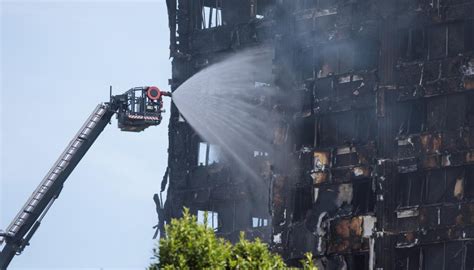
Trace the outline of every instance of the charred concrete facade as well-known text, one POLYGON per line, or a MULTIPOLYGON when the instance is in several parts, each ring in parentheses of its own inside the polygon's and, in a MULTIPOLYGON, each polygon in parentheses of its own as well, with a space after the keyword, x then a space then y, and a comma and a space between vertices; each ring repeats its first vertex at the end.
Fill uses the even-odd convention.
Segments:
POLYGON ((173 61, 173 77, 169 80, 172 90, 203 68, 213 63, 223 55, 263 44, 272 45, 274 82, 283 97, 272 100, 271 107, 284 117, 274 126, 274 151, 271 155, 248 153, 263 180, 249 186, 246 173, 231 164, 211 161, 212 145, 206 144, 181 117, 176 107, 172 107, 169 136, 169 170, 162 184, 162 188, 169 184, 167 200, 160 215, 163 222, 179 216, 184 205, 197 215, 199 211, 210 211, 217 233, 231 240, 236 240, 240 231, 246 231, 248 237, 260 237, 289 262, 296 264, 306 251, 317 256, 320 269, 472 269, 474 265, 474 0, 338 0, 167 0, 171 33, 170 50, 173 61))

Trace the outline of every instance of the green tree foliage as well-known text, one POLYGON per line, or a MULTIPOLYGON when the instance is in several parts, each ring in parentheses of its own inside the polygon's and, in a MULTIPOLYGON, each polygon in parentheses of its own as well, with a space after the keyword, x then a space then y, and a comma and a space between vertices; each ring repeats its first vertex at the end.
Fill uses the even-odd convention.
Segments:
POLYGON ((302 265, 304 270, 317 270, 317 267, 314 265, 312 253, 308 252, 306 253, 305 254, 305 259, 301 260, 302 265))
MULTIPOLYGON (((190 214, 188 209, 185 208, 181 219, 173 219, 170 224, 166 226, 167 237, 160 240, 158 249, 155 255, 157 262, 152 264, 149 268, 150 270, 161 269, 288 269, 279 255, 271 253, 268 249, 267 245, 263 243, 258 239, 252 242, 245 239, 244 234, 241 233, 239 242, 232 246, 228 241, 215 236, 213 229, 207 226, 207 212, 205 216, 204 224, 198 224, 196 217, 190 214)), ((316 270, 313 264, 311 254, 306 254, 306 259, 302 262, 304 269, 312 270, 316 270)))
MULTIPOLYGON (((197 223, 196 217, 191 215, 185 207, 182 219, 173 219, 170 225, 166 227, 166 238, 160 240, 158 252, 158 264, 151 265, 150 269, 225 269, 227 265, 227 258, 229 258, 231 251, 231 245, 223 240, 216 237, 213 230, 206 225, 202 225, 197 223)), ((205 224, 207 224, 207 213, 205 219, 205 224)))
POLYGON ((268 249, 267 245, 261 242, 258 238, 253 242, 246 240, 243 232, 241 232, 239 242, 234 245, 231 249, 230 256, 227 261, 228 263, 227 265, 229 269, 278 269, 287 268, 280 256, 276 254, 272 254, 268 249))

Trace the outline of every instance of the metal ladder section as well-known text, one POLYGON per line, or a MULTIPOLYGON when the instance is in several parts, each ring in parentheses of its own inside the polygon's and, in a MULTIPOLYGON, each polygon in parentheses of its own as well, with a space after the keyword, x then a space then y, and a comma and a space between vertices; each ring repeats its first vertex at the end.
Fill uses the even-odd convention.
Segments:
POLYGON ((24 224, 26 222, 31 218, 37 219, 42 212, 49 209, 50 203, 48 202, 49 207, 40 207, 43 209, 37 209, 37 205, 44 199, 51 201, 55 199, 58 194, 56 194, 52 197, 50 196, 44 197, 55 183, 60 185, 61 187, 63 183, 56 183, 56 181, 65 169, 72 163, 69 163, 87 139, 88 140, 91 133, 109 109, 109 104, 99 104, 85 123, 74 137, 67 147, 36 189, 29 198, 26 203, 5 231, 7 237, 14 237, 24 224))

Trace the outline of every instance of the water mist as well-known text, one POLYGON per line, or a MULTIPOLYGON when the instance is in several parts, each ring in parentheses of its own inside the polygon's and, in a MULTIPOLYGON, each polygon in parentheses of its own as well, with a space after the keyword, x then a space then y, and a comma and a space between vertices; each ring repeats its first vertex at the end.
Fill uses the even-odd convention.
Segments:
POLYGON ((173 101, 186 121, 194 128, 205 141, 218 146, 221 151, 221 158, 229 158, 239 165, 254 178, 258 180, 259 176, 252 163, 254 154, 271 155, 274 136, 273 132, 275 124, 278 120, 278 115, 268 102, 277 91, 272 85, 272 50, 268 48, 256 47, 233 54, 199 72, 182 84, 173 94, 173 101))

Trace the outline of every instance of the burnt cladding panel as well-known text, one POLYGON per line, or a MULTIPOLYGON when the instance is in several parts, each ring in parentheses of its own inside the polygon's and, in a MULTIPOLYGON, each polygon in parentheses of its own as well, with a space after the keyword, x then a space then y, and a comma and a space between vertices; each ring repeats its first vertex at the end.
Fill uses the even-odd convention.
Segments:
POLYGON ((421 203, 422 193, 423 188, 424 184, 423 177, 420 177, 418 173, 414 173, 400 174, 397 179, 397 184, 395 185, 397 196, 397 206, 402 207, 419 205, 421 203))
POLYGON ((445 176, 446 185, 445 198, 445 202, 457 202, 463 199, 464 195, 465 172, 465 168, 461 167, 454 167, 446 169, 445 176))
POLYGON ((445 130, 450 131, 456 130, 467 124, 466 121, 468 119, 472 109, 472 104, 466 103, 472 101, 469 97, 464 94, 456 94, 454 95, 440 96, 431 98, 427 100, 426 117, 428 131, 441 131, 445 130))
MULTIPOLYGON (((466 248, 465 246, 465 242, 447 242, 445 248, 445 259, 446 257, 445 269, 448 270, 462 269, 463 268, 463 264, 465 253, 466 248)), ((470 268, 464 268, 467 269, 472 269, 470 268)))
POLYGON ((464 34, 465 40, 465 47, 466 51, 474 51, 474 19, 469 19, 471 20, 467 20, 466 19, 464 28, 465 30, 465 36, 464 34))
POLYGON ((425 103, 419 100, 415 100, 411 101, 397 104, 396 113, 398 114, 396 119, 401 121, 398 124, 398 134, 414 134, 422 132, 425 124, 425 103))
POLYGON ((420 256, 420 248, 418 247, 413 247, 415 248, 398 249, 396 252, 396 256, 394 264, 395 265, 394 269, 397 270, 420 270, 420 258, 422 258, 422 256, 420 256))
POLYGON ((313 55, 314 47, 306 47, 296 50, 295 55, 296 53, 295 60, 296 60, 294 64, 295 65, 294 69, 296 70, 299 75, 298 79, 303 81, 307 79, 311 79, 314 77, 315 67, 315 60, 313 55))
POLYGON ((235 25, 249 22, 251 16, 250 0, 222 0, 222 19, 225 25, 235 25))
POLYGON ((308 116, 310 117, 306 117, 299 119, 296 123, 296 127, 299 132, 297 132, 297 136, 295 144, 296 144, 296 149, 300 149, 303 146, 312 146, 314 145, 315 137, 315 120, 314 116, 308 116))
MULTIPOLYGON (((378 53, 378 46, 371 40, 366 40, 360 39, 355 41, 348 41, 340 43, 329 43, 316 49, 318 53, 315 58, 315 63, 318 65, 317 70, 319 77, 324 77, 330 74, 343 74, 355 70, 370 70, 376 67, 378 53)), ((308 58, 305 62, 313 58, 307 54, 308 58)))
POLYGON ((295 191, 296 197, 295 195, 294 200, 293 221, 299 221, 303 220, 306 216, 308 211, 311 209, 312 203, 312 192, 310 187, 308 186, 302 186, 296 188, 295 191))
POLYGON ((467 46, 466 45, 468 37, 464 34, 469 30, 465 28, 469 27, 467 26, 466 22, 457 22, 459 23, 455 23, 448 25, 448 55, 451 56, 456 56, 460 53, 464 52, 465 51, 467 46))
POLYGON ((473 269, 474 267, 474 244, 471 240, 466 246, 465 251, 465 269, 473 269))
POLYGON ((346 255, 345 258, 346 262, 348 266, 348 270, 362 270, 369 269, 369 254, 367 253, 358 253, 360 254, 346 255))
POLYGON ((467 126, 472 127, 474 127, 474 93, 472 92, 468 92, 470 93, 467 93, 465 101, 466 103, 466 122, 467 126))
POLYGON ((367 143, 375 139, 376 129, 375 114, 370 110, 359 110, 355 111, 348 111, 335 114, 323 115, 321 118, 321 126, 319 130, 320 133, 321 145, 323 147, 339 145, 343 145, 348 143, 355 142, 361 144, 367 143))
POLYGON ((466 99, 465 95, 452 95, 447 98, 446 105, 446 118, 447 120, 445 130, 452 131, 459 129, 460 126, 465 126, 466 114, 466 106, 472 106, 472 104, 466 104, 466 99))
POLYGON ((447 103, 446 97, 442 96, 444 97, 436 97, 432 99, 430 99, 427 103, 427 127, 428 131, 438 131, 443 130, 446 124, 446 101, 447 103))
POLYGON ((445 258, 444 249, 444 245, 445 244, 441 243, 439 244, 429 245, 424 247, 422 251, 423 253, 423 263, 424 269, 429 270, 427 269, 434 270, 444 270, 445 258))
POLYGON ((394 270, 429 270, 433 269, 446 270, 472 269, 473 265, 473 261, 470 256, 472 256, 472 242, 468 241, 458 241, 454 242, 450 242, 427 245, 417 247, 397 249, 394 270))
POLYGON ((366 214, 374 211, 375 203, 375 198, 372 186, 372 181, 368 180, 359 180, 353 183, 353 196, 352 205, 355 213, 362 214, 366 214))
POLYGON ((474 199, 474 165, 470 165, 465 167, 465 172, 464 176, 465 181, 464 190, 464 196, 468 199, 474 199))
POLYGON ((425 199, 425 203, 430 204, 440 203, 444 201, 444 197, 446 189, 446 185, 445 172, 444 170, 435 170, 427 173, 426 177, 425 199))
POLYGON ((437 25, 427 29, 427 39, 429 55, 429 59, 437 59, 442 58, 447 56, 447 47, 448 27, 445 25, 437 25))
POLYGON ((420 181, 424 180, 423 185, 424 186, 423 201, 424 204, 432 204, 450 202, 456 202, 463 198, 465 177, 466 173, 463 167, 454 167, 453 168, 439 169, 426 172, 426 176, 425 179, 416 179, 420 181))
POLYGON ((400 53, 399 51, 400 58, 406 61, 421 60, 426 57, 426 37, 425 32, 423 28, 418 27, 416 28, 411 28, 399 30, 399 37, 400 35, 399 43, 399 47, 400 53))

